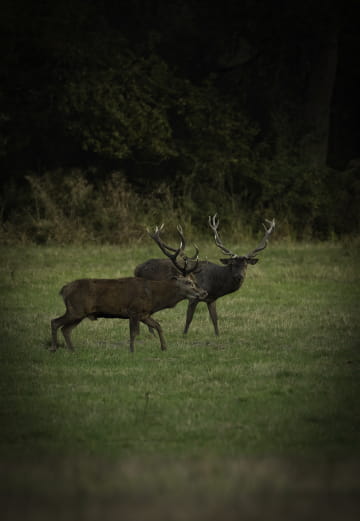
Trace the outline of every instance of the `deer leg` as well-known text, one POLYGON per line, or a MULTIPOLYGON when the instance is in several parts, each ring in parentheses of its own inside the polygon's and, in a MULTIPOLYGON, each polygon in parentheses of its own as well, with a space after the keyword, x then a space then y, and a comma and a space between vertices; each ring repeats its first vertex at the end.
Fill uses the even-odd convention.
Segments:
POLYGON ((130 337, 130 352, 134 352, 134 346, 135 338, 139 333, 139 319, 134 317, 129 317, 130 337))
POLYGON ((153 328, 149 326, 148 327, 149 333, 153 335, 154 336, 155 335, 154 328, 153 328))
POLYGON ((186 334, 192 321, 194 313, 198 304, 198 301, 189 301, 188 308, 187 307, 186 322, 185 327, 183 333, 186 334))
POLYGON ((73 320, 69 323, 65 324, 62 328, 62 332, 68 349, 73 351, 74 349, 71 339, 71 333, 72 329, 78 325, 82 320, 82 318, 74 320, 73 320))
POLYGON ((164 336, 163 335, 162 329, 159 323, 151 317, 149 317, 142 319, 143 320, 141 321, 150 327, 156 329, 158 333, 160 341, 161 346, 161 350, 163 350, 163 351, 167 349, 167 347, 164 336))
POLYGON ((57 332, 58 328, 64 325, 68 320, 68 313, 65 313, 65 314, 59 317, 52 320, 51 321, 52 342, 51 350, 53 351, 57 350, 58 346, 57 337, 57 332))
POLYGON ((218 326, 218 320, 216 308, 216 302, 215 301, 207 303, 209 314, 213 324, 214 325, 215 333, 218 337, 219 333, 218 326))

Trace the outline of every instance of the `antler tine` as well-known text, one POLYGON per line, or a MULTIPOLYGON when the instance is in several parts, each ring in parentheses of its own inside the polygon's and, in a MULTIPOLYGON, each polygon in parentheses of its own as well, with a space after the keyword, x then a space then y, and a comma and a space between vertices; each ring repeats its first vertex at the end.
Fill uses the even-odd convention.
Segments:
POLYGON ((199 259, 197 254, 195 259, 195 257, 187 258, 184 259, 185 265, 183 272, 184 270, 184 275, 189 275, 189 274, 194 272, 198 267, 199 259), (195 261, 193 267, 189 268, 186 266, 188 266, 188 262, 189 260, 193 260, 195 261))
POLYGON ((248 253, 246 257, 253 257, 258 253, 266 248, 268 243, 269 238, 275 227, 275 220, 274 217, 271 221, 267 219, 265 219, 266 223, 268 223, 269 227, 267 228, 265 223, 263 223, 263 226, 265 230, 265 233, 263 238, 255 249, 249 253, 248 253))
POLYGON ((195 249, 195 255, 191 257, 188 257, 189 260, 198 260, 199 254, 199 250, 198 246, 194 243, 193 245, 195 249))
POLYGON ((177 226, 177 230, 181 240, 180 246, 181 250, 180 249, 184 262, 184 271, 188 274, 192 273, 193 272, 197 269, 199 260, 199 249, 195 243, 194 245, 195 251, 195 255, 191 257, 188 257, 184 252, 185 246, 186 248, 186 243, 182 228, 180 224, 177 226), (195 263, 193 267, 192 268, 188 268, 188 262, 191 261, 195 261, 195 263))
POLYGON ((182 228, 180 224, 177 226, 177 230, 181 240, 181 244, 180 245, 181 249, 181 253, 184 259, 191 260, 197 260, 198 258, 199 253, 199 249, 197 245, 195 244, 193 245, 195 249, 195 255, 191 257, 187 257, 189 256, 185 255, 184 250, 186 246, 186 243, 182 228))
POLYGON ((180 246, 176 249, 169 246, 164 243, 160 237, 160 233, 164 227, 163 223, 160 227, 156 226, 155 228, 155 232, 153 233, 148 232, 151 237, 158 245, 165 255, 170 258, 170 259, 178 270, 185 276, 192 272, 197 268, 198 262, 198 255, 199 251, 196 246, 196 255, 190 258, 186 257, 183 250, 184 250, 186 244, 181 225, 176 226, 180 237, 180 246), (183 258, 184 266, 182 266, 177 262, 177 258, 180 254, 183 258), (195 264, 192 268, 188 268, 188 260, 196 260, 195 264))
POLYGON ((181 248, 176 249, 171 247, 164 243, 160 236, 160 234, 164 228, 164 224, 163 223, 160 227, 156 226, 154 231, 152 234, 149 230, 147 230, 150 236, 158 245, 165 255, 172 259, 173 257, 176 258, 179 253, 181 248), (169 253, 172 252, 174 253, 169 253))
POLYGON ((214 239, 216 244, 221 250, 224 254, 229 255, 233 257, 237 257, 238 255, 234 253, 229 249, 224 246, 220 238, 217 230, 219 225, 219 218, 218 220, 217 215, 216 213, 213 217, 209 216, 208 221, 210 228, 213 230, 214 234, 214 239))
POLYGON ((180 224, 177 225, 177 229, 180 239, 180 251, 183 252, 185 248, 186 244, 185 238, 184 237, 182 228, 180 224))

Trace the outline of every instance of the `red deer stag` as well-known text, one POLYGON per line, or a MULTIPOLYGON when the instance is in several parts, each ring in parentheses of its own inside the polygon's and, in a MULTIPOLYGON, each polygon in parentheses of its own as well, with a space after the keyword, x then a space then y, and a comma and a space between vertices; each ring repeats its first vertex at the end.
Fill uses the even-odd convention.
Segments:
POLYGON ((191 274, 197 268, 198 260, 188 263, 194 259, 187 258, 184 253, 185 241, 181 233, 180 247, 176 249, 166 246, 160 238, 160 234, 163 228, 163 224, 160 228, 156 227, 154 233, 150 235, 168 257, 176 268, 176 275, 168 280, 156 281, 135 277, 131 277, 115 279, 78 279, 64 286, 60 292, 66 307, 65 314, 51 321, 52 341, 52 351, 57 350, 57 331, 60 326, 68 349, 74 350, 71 339, 71 332, 85 317, 94 320, 101 318, 118 318, 129 319, 130 331, 130 351, 134 352, 134 342, 139 330, 139 321, 157 330, 162 351, 167 349, 161 326, 151 315, 156 312, 164 309, 173 307, 183 299, 206 299, 206 291, 198 287, 191 274), (177 258, 181 255, 183 260, 182 265, 179 264, 177 258))
MULTIPOLYGON (((216 308, 216 300, 221 297, 236 291, 240 288, 244 281, 248 264, 255 265, 258 261, 256 255, 266 248, 269 238, 275 227, 275 218, 271 221, 267 220, 268 228, 264 223, 265 235, 257 247, 246 255, 240 256, 234 253, 223 245, 218 232, 219 220, 216 214, 212 217, 209 217, 209 225, 214 234, 215 243, 224 254, 230 256, 219 260, 226 266, 222 266, 208 261, 200 261, 197 268, 194 272, 197 284, 207 292, 207 297, 195 300, 190 297, 186 318, 184 333, 187 333, 197 306, 200 300, 206 302, 216 335, 219 334, 217 313, 216 308)), ((176 273, 176 268, 166 259, 151 259, 136 267, 135 272, 136 276, 154 280, 159 280, 168 279, 176 273)))

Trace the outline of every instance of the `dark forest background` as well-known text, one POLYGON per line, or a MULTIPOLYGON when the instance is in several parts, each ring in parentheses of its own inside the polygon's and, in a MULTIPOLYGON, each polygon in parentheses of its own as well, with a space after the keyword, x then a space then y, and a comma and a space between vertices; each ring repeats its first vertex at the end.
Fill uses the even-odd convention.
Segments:
POLYGON ((165 218, 204 230, 208 215, 217 211, 222 219, 222 227, 256 232, 263 217, 276 217, 280 224, 279 233, 297 238, 328 238, 353 235, 360 232, 360 127, 359 123, 360 37, 357 1, 310 1, 224 0, 220 2, 166 0, 88 1, 84 0, 40 1, 13 0, 2 2, 0 103, 1 239, 67 242, 90 239, 112 242, 139 237, 146 221, 165 218))

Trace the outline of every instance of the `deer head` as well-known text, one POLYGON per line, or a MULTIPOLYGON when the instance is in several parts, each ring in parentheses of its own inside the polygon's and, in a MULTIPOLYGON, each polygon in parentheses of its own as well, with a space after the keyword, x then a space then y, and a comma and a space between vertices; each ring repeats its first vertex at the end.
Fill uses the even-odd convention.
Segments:
POLYGON ((266 219, 267 228, 265 222, 263 225, 265 232, 264 236, 256 248, 247 254, 242 256, 240 256, 224 246, 218 232, 219 220, 216 213, 213 217, 209 216, 208 223, 214 234, 215 245, 225 254, 229 256, 228 258, 219 259, 222 263, 229 266, 232 270, 234 278, 240 279, 244 278, 246 270, 248 264, 256 264, 259 259, 255 257, 259 252, 265 249, 268 243, 269 238, 275 227, 275 218, 270 221, 266 219))

